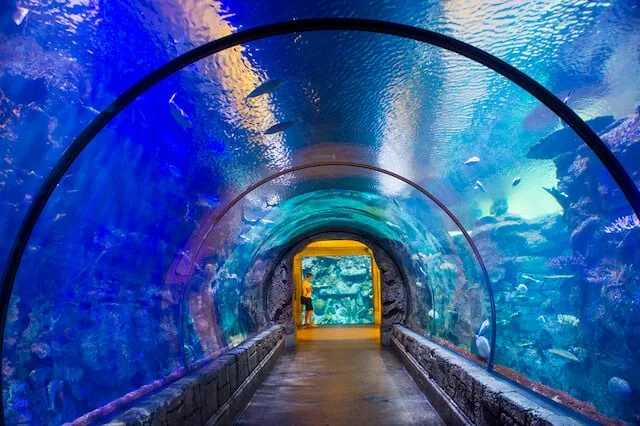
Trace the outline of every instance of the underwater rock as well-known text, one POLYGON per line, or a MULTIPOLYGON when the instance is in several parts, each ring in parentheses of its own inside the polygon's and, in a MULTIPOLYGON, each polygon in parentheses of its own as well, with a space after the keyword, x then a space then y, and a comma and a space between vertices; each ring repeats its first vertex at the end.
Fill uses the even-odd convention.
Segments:
POLYGON ((600 227, 601 218, 598 216, 591 216, 578 225, 571 234, 570 239, 571 247, 575 250, 583 251, 594 242, 594 233, 601 228, 600 227))
POLYGON ((509 208, 507 199, 503 198, 502 198, 495 200, 491 206, 490 211, 491 215, 496 216, 501 216, 505 215, 508 211, 508 207, 509 208))
MULTIPOLYGON (((579 146, 583 143, 581 138, 569 127, 564 128, 552 133, 543 138, 531 147, 526 154, 526 158, 537 159, 551 159, 567 152, 575 152, 579 146)), ((607 128, 614 120, 613 116, 601 116, 585 122, 597 133, 607 128)))
POLYGON ((36 342, 31 345, 31 352, 38 356, 38 358, 43 359, 50 357, 51 353, 51 348, 48 344, 41 342, 36 342))
POLYGON ((535 338, 536 344, 539 349, 544 350, 552 349, 553 345, 553 339, 552 334, 545 330, 540 330, 536 333, 535 338))
POLYGON ((628 399, 632 394, 632 389, 627 381, 618 377, 612 377, 609 381, 607 386, 610 393, 621 399, 628 399))
POLYGON ((509 269, 520 272, 532 274, 545 274, 549 272, 549 268, 547 264, 547 258, 543 256, 515 256, 517 257, 510 258, 505 262, 505 266, 509 269))
POLYGON ((56 410, 58 399, 59 401, 59 396, 62 391, 64 387, 64 383, 60 380, 53 380, 48 384, 47 389, 49 404, 49 410, 56 410))
POLYGON ((48 96, 47 84, 44 78, 38 78, 30 79, 23 76, 5 73, 0 78, 0 90, 13 102, 24 105, 34 102, 39 104, 45 102, 48 96))
POLYGON ((53 375, 53 371, 51 367, 43 367, 32 370, 30 374, 29 373, 29 378, 39 387, 44 387, 51 379, 53 375))
POLYGON ((564 210, 566 210, 569 201, 568 200, 568 196, 562 192, 557 188, 553 187, 551 188, 543 187, 543 190, 550 194, 563 209, 564 210))
POLYGON ((485 216, 480 218, 474 223, 474 227, 478 228, 485 225, 494 224, 498 223, 498 219, 496 217, 492 216, 485 216))

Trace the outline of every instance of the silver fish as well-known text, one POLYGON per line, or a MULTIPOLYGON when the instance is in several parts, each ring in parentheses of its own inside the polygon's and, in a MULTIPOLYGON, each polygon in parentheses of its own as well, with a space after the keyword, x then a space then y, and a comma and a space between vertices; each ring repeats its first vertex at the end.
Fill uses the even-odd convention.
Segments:
POLYGON ((519 177, 514 178, 512 182, 512 186, 514 187, 518 186, 521 181, 521 177, 517 176, 519 177))
POLYGON ((472 156, 474 157, 471 157, 462 164, 467 165, 472 165, 476 164, 480 162, 480 157, 476 156, 472 156))
POLYGON ((481 336, 481 334, 482 336, 489 326, 489 320, 487 319, 485 319, 481 325, 480 327, 477 335, 481 336))
POLYGON ((478 189, 483 192, 486 192, 485 188, 481 181, 480 180, 476 180, 474 187, 476 189, 478 189))
POLYGON ((490 354, 490 346, 488 340, 483 336, 476 336, 476 344, 478 351, 478 355, 483 359, 488 359, 490 354))
POLYGON ((30 11, 29 10, 29 9, 17 6, 16 9, 12 15, 12 18, 14 22, 17 26, 20 26, 30 11))
POLYGON ((172 115, 178 124, 185 128, 189 128, 193 126, 190 119, 183 109, 178 106, 175 102, 176 92, 171 97, 169 101, 170 109, 172 115))

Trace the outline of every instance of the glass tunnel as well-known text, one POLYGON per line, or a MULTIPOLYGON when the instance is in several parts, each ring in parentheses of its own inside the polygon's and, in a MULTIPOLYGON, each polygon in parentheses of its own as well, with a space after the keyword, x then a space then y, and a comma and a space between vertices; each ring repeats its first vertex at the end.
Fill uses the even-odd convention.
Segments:
POLYGON ((5 424, 58 425, 98 411, 110 414, 185 375, 271 325, 267 304, 268 284, 278 262, 302 240, 324 232, 347 232, 374 242, 396 263, 405 281, 410 302, 402 324, 503 376, 585 414, 637 424, 640 420, 640 176, 640 8, 637 0, 496 2, 452 0, 364 2, 131 1, 127 2, 7 0, 0 5, 0 195, 0 267, 2 271, 2 413, 5 424), (433 31, 432 43, 381 29, 350 28, 345 21, 328 22, 321 30, 304 30, 306 18, 368 18, 433 31), (175 59, 213 41, 249 33, 181 63, 175 59), (445 40, 460 40, 499 69, 478 61, 445 40), (291 26, 261 33, 262 26, 281 22, 291 26), (75 142, 83 139, 77 158, 69 157, 75 142), (153 84, 133 86, 147 76, 155 77, 153 84), (490 354, 478 348, 480 338, 491 346, 490 354))

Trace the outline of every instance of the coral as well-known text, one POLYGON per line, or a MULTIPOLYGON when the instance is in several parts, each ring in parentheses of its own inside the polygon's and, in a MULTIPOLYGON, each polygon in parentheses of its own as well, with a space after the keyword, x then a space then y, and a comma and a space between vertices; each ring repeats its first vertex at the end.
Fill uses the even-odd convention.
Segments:
POLYGON ((558 256, 550 258, 547 264, 550 268, 557 268, 559 269, 583 267, 586 266, 586 262, 584 256, 578 254, 571 256, 558 256))
POLYGON ((630 230, 637 228, 640 228, 640 221, 634 213, 630 215, 624 216, 618 218, 613 222, 609 225, 604 227, 604 232, 608 234, 615 234, 630 230))
POLYGON ((579 325, 580 321, 578 318, 572 315, 564 314, 558 314, 557 316, 557 320, 559 324, 563 325, 567 325, 571 326, 576 327, 579 325))

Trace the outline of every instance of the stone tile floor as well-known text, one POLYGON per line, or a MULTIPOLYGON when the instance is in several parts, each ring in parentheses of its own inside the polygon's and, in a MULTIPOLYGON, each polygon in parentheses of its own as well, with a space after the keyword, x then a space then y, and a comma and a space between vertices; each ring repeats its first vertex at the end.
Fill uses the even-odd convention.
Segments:
POLYGON ((284 353, 271 373, 260 387, 246 409, 235 422, 239 425, 444 425, 439 416, 392 352, 380 346, 378 328, 370 327, 318 328, 298 330, 297 350, 284 353))

